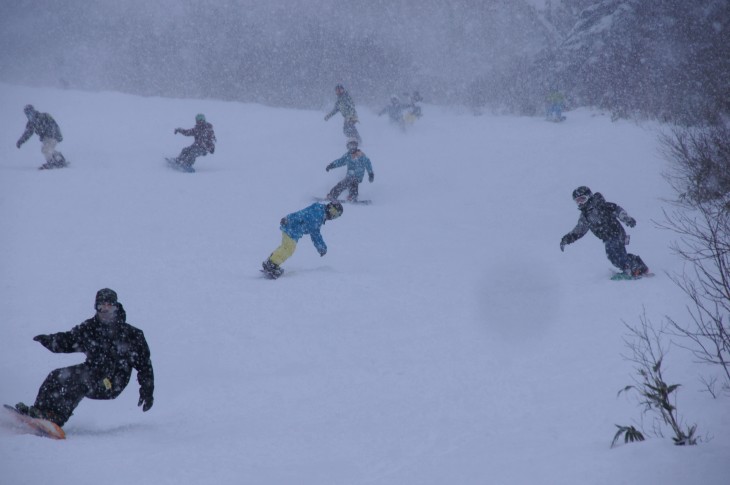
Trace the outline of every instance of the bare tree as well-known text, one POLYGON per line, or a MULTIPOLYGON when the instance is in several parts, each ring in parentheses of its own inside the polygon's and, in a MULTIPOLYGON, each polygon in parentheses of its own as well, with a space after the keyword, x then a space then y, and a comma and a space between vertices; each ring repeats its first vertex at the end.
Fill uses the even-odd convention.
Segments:
POLYGON ((730 263, 730 129, 722 127, 676 131, 661 139, 665 154, 672 164, 672 171, 665 176, 678 194, 673 211, 664 211, 665 221, 658 226, 672 231, 680 237, 670 247, 688 266, 682 274, 670 276, 689 298, 688 321, 668 318, 674 334, 685 338, 679 339, 678 344, 692 351, 699 362, 719 366, 724 375, 724 390, 730 390, 730 263))

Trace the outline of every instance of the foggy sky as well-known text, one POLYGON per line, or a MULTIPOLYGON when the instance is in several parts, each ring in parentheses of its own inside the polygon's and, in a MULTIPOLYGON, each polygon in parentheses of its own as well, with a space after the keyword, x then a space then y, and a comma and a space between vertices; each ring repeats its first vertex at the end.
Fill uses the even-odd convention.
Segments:
POLYGON ((376 0, 255 1, 179 0, 100 0, 34 1, 1 2, 0 11, 0 81, 88 89, 112 89, 141 94, 228 98, 288 105, 316 105, 329 96, 335 83, 343 82, 364 102, 376 103, 393 93, 418 89, 432 101, 457 100, 478 75, 501 69, 520 56, 534 55, 545 43, 545 34, 530 13, 536 0, 406 0, 398 1, 376 0))

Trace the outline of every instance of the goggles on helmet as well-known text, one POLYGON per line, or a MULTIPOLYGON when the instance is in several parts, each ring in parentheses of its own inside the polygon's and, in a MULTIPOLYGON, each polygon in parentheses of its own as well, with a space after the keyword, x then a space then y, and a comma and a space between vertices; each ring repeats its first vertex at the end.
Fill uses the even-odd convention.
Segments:
POLYGON ((329 212, 330 219, 334 219, 338 217, 342 214, 342 211, 338 209, 338 207, 334 205, 331 205, 328 209, 328 214, 329 212))

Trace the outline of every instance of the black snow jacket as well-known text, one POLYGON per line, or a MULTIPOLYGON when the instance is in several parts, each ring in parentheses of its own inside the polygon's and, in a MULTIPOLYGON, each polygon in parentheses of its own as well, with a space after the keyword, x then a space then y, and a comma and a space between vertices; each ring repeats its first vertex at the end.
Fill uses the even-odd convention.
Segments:
POLYGON ((628 222, 630 218, 624 209, 614 203, 606 201, 601 193, 597 192, 590 197, 586 203, 579 207, 581 213, 577 225, 564 238, 565 243, 570 244, 584 236, 589 230, 597 237, 603 241, 616 240, 624 240, 626 234, 624 229, 619 221, 628 222))
POLYGON ((101 323, 96 316, 76 326, 70 331, 51 334, 48 342, 40 342, 49 350, 56 353, 67 353, 82 352, 87 355, 85 363, 93 381, 101 383, 107 378, 111 383, 110 397, 115 397, 122 392, 130 380, 132 368, 136 369, 141 395, 153 396, 154 386, 154 377, 149 348, 142 331, 126 323, 126 314, 121 304, 117 303, 118 307, 117 322, 109 324, 101 323))
POLYGON ((38 135, 41 141, 45 140, 47 138, 51 138, 55 139, 60 143, 63 139, 62 135, 58 125, 55 121, 52 116, 47 113, 36 113, 32 120, 28 121, 24 132, 18 142, 20 144, 25 143, 34 133, 38 135))
POLYGON ((215 145, 216 139, 212 124, 204 121, 205 122, 197 122, 195 126, 191 129, 186 129, 178 128, 176 131, 186 136, 194 136, 194 144, 203 148, 209 153, 213 154, 215 150, 215 145))

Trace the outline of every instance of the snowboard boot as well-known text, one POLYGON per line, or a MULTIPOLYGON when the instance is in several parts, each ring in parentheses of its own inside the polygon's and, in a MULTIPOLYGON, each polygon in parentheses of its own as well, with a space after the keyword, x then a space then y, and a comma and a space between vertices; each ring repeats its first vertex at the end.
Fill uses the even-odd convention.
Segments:
POLYGON ((63 155, 59 152, 54 155, 52 165, 56 168, 62 168, 68 166, 68 163, 63 155))
POLYGON ((634 256, 634 261, 633 267, 631 270, 631 275, 635 277, 639 277, 644 275, 648 273, 649 269, 647 266, 639 256, 634 256))
POLYGON ((55 423, 61 426, 58 422, 54 413, 50 411, 42 410, 34 406, 29 406, 21 402, 16 404, 15 409, 21 414, 37 419, 42 419, 50 421, 55 423))
POLYGON ((283 269, 280 268, 280 266, 274 263, 269 259, 262 263, 262 267, 264 272, 268 275, 274 279, 278 278, 283 273, 283 269))

